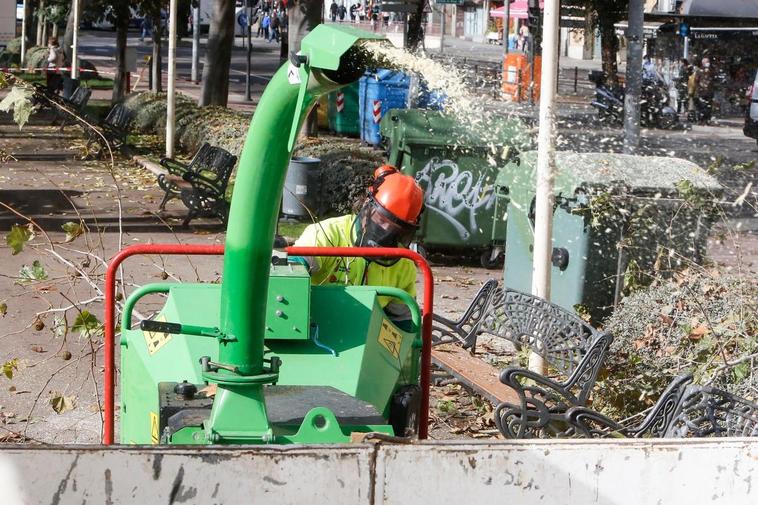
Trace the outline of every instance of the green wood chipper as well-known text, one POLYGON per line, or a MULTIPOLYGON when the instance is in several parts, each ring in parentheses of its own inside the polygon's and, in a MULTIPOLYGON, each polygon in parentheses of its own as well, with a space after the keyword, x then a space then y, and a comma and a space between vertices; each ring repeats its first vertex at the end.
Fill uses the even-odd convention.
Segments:
POLYGON ((313 248, 288 248, 289 257, 274 255, 273 240, 285 175, 297 135, 309 110, 320 96, 359 79, 369 59, 361 44, 378 36, 352 28, 320 25, 302 40, 301 50, 279 69, 265 90, 253 118, 239 164, 224 246, 162 245, 149 244, 127 247, 111 260, 106 277, 105 425, 104 443, 113 443, 115 430, 114 369, 116 272, 125 258, 137 254, 224 254, 222 283, 159 283, 142 286, 130 295, 123 307, 120 338, 120 395, 119 438, 123 444, 269 444, 346 442, 356 433, 376 432, 389 436, 426 436, 427 424, 433 278, 423 258, 405 249, 313 248), (412 259, 425 272, 423 314, 413 298, 397 288, 370 286, 311 286, 308 272, 292 256, 400 256, 412 259), (393 296, 409 306, 413 324, 408 332, 388 320, 377 300, 379 296, 393 296), (156 317, 132 328, 132 312, 142 296, 153 293, 166 293, 166 303, 156 317))

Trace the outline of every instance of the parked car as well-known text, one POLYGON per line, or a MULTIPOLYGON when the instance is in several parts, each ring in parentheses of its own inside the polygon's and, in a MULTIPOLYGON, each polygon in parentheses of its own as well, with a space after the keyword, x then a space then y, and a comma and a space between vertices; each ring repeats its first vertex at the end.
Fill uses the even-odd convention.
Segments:
POLYGON ((745 135, 758 141, 758 71, 757 69, 754 81, 748 90, 747 98, 748 98, 745 121, 743 131, 745 135))

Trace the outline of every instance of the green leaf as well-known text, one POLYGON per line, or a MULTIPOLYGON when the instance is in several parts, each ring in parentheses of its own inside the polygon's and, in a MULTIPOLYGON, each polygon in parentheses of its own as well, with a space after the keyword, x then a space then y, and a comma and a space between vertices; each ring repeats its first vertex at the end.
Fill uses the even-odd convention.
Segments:
POLYGON ((61 393, 54 392, 50 399, 50 403, 53 410, 58 414, 62 414, 67 411, 75 409, 74 397, 70 396, 65 396, 61 393))
POLYGON ((7 314, 7 303, 3 302, 1 303, 0 304, 0 316, 4 316, 3 317, 7 314))
POLYGON ((751 370, 750 366, 748 362, 744 362, 736 365, 731 369, 734 375, 734 382, 738 383, 742 382, 746 378, 750 376, 751 370))
POLYGON ((19 272, 19 280, 16 282, 22 284, 40 280, 44 280, 48 278, 48 275, 41 263, 36 259, 31 266, 25 265, 22 266, 19 272))
POLYGON ((24 226, 13 225, 10 231, 6 237, 6 244, 10 247, 12 255, 16 255, 23 250, 25 244, 32 238, 33 234, 28 227, 24 226))
POLYGON ((89 338, 101 332, 102 330, 102 325, 95 315, 86 310, 82 310, 77 316, 72 327, 72 331, 78 331, 81 337, 89 338))
POLYGON ((20 130, 28 120, 30 116, 37 109, 32 104, 31 99, 33 95, 33 90, 29 88, 20 86, 14 86, 4 99, 0 103, 0 111, 7 112, 14 111, 14 120, 19 126, 20 130))
POLYGON ((0 369, 0 373, 4 375, 9 379, 13 379, 14 371, 18 371, 18 359, 14 358, 4 363, 0 369))
POLYGON ((62 225, 62 229, 66 232, 66 236, 65 241, 67 243, 72 241, 82 234, 84 233, 84 228, 81 222, 77 223, 73 222, 67 222, 62 225))
POLYGON ((55 316, 53 320, 52 330, 56 338, 63 337, 66 335, 67 331, 66 321, 64 317, 59 317, 55 316))

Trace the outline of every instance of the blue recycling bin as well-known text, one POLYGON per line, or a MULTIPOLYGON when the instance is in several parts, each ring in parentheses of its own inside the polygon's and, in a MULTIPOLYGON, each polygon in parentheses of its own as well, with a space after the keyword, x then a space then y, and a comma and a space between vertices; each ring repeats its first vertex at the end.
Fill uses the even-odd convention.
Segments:
POLYGON ((447 99, 446 95, 436 90, 431 90, 423 79, 419 81, 418 89, 417 108, 422 109, 440 111, 444 110, 445 103, 447 99))
POLYGON ((359 80, 359 113, 361 140, 366 143, 374 145, 379 145, 381 141, 380 124, 382 117, 391 109, 407 109, 408 92, 410 85, 410 77, 401 72, 385 69, 378 69, 374 71, 370 70, 359 80))

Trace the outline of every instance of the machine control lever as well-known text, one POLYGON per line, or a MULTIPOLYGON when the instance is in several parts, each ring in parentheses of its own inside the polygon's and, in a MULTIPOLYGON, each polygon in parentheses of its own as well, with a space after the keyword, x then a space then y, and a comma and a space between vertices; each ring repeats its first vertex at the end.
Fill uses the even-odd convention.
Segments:
POLYGON ((235 338, 225 334, 218 327, 207 327, 168 322, 149 320, 144 320, 140 322, 140 328, 142 331, 163 333, 172 334, 181 334, 216 338, 223 342, 236 341, 235 338))
POLYGON ((177 323, 165 322, 149 320, 143 320, 140 324, 140 329, 143 331, 160 333, 177 334, 182 333, 182 325, 177 323))
POLYGON ((202 372, 215 372, 221 369, 229 371, 233 373, 239 373, 238 367, 215 362, 211 361, 209 356, 202 356, 199 360, 202 372))

